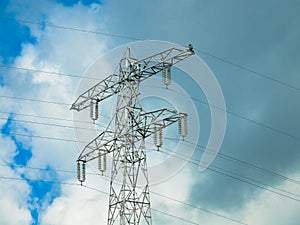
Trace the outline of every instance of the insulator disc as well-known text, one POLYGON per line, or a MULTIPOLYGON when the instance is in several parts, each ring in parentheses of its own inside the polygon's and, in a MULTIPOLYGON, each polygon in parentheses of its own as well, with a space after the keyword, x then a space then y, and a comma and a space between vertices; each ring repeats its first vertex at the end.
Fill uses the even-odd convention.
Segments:
POLYGON ((98 101, 96 101, 95 106, 95 111, 94 120, 97 120, 99 115, 99 112, 98 101))
POLYGON ((84 162, 82 165, 82 177, 81 181, 84 182, 86 179, 86 166, 84 162))
POLYGON ((90 103, 90 117, 93 121, 94 113, 94 104, 92 100, 90 103))
POLYGON ((154 145, 157 145, 157 130, 156 126, 154 126, 153 131, 153 135, 154 145))
POLYGON ((168 68, 168 72, 167 81, 166 85, 170 85, 171 83, 171 67, 169 64, 168 68))
POLYGON ((162 140, 163 132, 162 134, 162 129, 160 126, 159 133, 159 143, 158 147, 161 147, 162 145, 162 140))
POLYGON ((163 67, 162 72, 162 81, 165 85, 166 81, 166 69, 167 68, 163 67))
POLYGON ((81 163, 77 162, 77 177, 78 181, 81 181, 81 175, 80 164, 81 163))
POLYGON ((178 121, 178 131, 180 136, 182 136, 182 118, 180 117, 178 121))
POLYGON ((98 154, 98 170, 100 170, 101 172, 102 166, 102 162, 101 157, 102 159, 100 152, 98 154))
POLYGON ((103 155, 103 170, 101 171, 106 171, 107 167, 107 159, 106 155, 107 154, 103 155))
POLYGON ((187 114, 183 119, 184 125, 184 129, 183 136, 187 136, 188 131, 187 122, 187 114))

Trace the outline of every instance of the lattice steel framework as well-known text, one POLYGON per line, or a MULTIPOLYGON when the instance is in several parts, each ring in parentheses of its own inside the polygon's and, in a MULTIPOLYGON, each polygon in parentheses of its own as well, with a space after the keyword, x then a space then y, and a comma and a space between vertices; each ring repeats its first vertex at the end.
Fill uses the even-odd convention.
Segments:
POLYGON ((81 183, 85 181, 86 177, 85 172, 86 163, 94 159, 98 159, 98 167, 101 172, 106 171, 106 154, 113 153, 110 187, 108 218, 108 225, 113 225, 117 224, 124 225, 152 224, 150 204, 149 185, 146 157, 145 139, 153 134, 154 140, 154 144, 159 148, 162 144, 162 129, 176 122, 179 122, 179 129, 182 136, 186 136, 186 122, 187 114, 178 112, 174 110, 164 109, 148 112, 144 111, 139 100, 139 93, 140 82, 162 71, 164 85, 169 86, 171 81, 171 66, 195 54, 190 44, 188 49, 184 49, 172 48, 138 61, 130 56, 130 49, 128 49, 126 56, 120 60, 118 73, 109 76, 79 96, 70 109, 80 111, 90 106, 91 112, 91 118, 95 121, 98 117, 98 103, 114 95, 117 95, 116 111, 106 130, 102 132, 88 144, 84 148, 77 161, 78 165, 78 179, 81 183), (114 130, 109 126, 114 123, 114 130), (138 188, 138 184, 144 184, 138 188), (118 177, 120 183, 116 182, 118 177))

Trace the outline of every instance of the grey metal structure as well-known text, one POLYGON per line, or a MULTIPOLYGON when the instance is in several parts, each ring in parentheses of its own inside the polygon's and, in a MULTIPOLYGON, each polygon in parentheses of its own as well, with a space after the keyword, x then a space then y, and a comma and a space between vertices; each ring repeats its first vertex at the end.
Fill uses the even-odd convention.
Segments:
POLYGON ((116 111, 106 130, 102 132, 88 144, 84 148, 77 161, 78 167, 78 179, 81 183, 85 181, 86 177, 85 173, 86 163, 94 159, 98 159, 98 166, 100 171, 104 172, 106 169, 106 154, 113 153, 110 188, 108 219, 108 225, 113 225, 117 224, 124 225, 152 224, 150 204, 149 186, 146 157, 145 139, 153 134, 154 140, 154 144, 159 148, 162 144, 162 129, 176 122, 179 122, 179 130, 181 135, 185 136, 187 132, 186 122, 187 114, 178 112, 174 110, 164 109, 148 112, 144 111, 138 97, 139 95, 140 82, 162 71, 164 85, 169 86, 171 81, 171 66, 195 54, 190 44, 188 49, 172 48, 146 58, 141 60, 131 58, 129 48, 125 57, 120 60, 118 73, 109 76, 79 96, 76 101, 72 104, 71 109, 79 111, 89 107, 91 108, 91 118, 95 121, 98 117, 98 103, 114 95, 117 95, 116 111), (110 124, 114 124, 114 129, 110 129, 110 124), (143 185, 138 188, 138 183, 143 185), (119 182, 116 182, 118 176, 119 182))

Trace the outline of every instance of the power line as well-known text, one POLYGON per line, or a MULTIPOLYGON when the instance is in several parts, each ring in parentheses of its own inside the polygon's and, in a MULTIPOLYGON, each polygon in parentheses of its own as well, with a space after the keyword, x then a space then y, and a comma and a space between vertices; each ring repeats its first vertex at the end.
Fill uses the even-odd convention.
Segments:
POLYGON ((190 220, 188 220, 178 216, 176 216, 173 214, 168 213, 164 211, 158 210, 154 208, 151 208, 153 211, 158 212, 167 216, 173 217, 174 218, 178 220, 182 220, 181 221, 196 225, 201 225, 198 223, 194 222, 190 220))
MULTIPOLYGON (((273 127, 252 119, 246 117, 240 114, 234 112, 226 108, 225 112, 231 115, 239 118, 243 120, 245 120, 249 122, 273 131, 277 133, 279 133, 289 137, 293 139, 300 140, 300 137, 293 135, 279 129, 273 127)), ((183 96, 188 97, 189 97, 195 101, 208 106, 214 108, 224 111, 224 109, 212 104, 210 104, 207 102, 203 100, 196 98, 192 96, 189 96, 173 89, 172 88, 168 88, 168 90, 183 96)), ((148 85, 146 86, 156 87, 154 88, 164 89, 163 87, 159 87, 152 85, 148 85)))
POLYGON ((19 19, 13 18, 4 17, 0 17, 0 20, 16 21, 22 23, 36 25, 41 25, 43 26, 57 28, 67 30, 75 31, 79 32, 88 33, 105 36, 114 37, 123 39, 136 40, 134 41, 143 40, 141 39, 128 36, 121 35, 108 33, 95 31, 94 30, 80 29, 82 28, 69 27, 52 24, 46 23, 36 22, 28 20, 19 19))
MULTIPOLYGON (((227 176, 231 178, 250 185, 266 190, 275 194, 277 194, 290 199, 293 200, 300 202, 300 199, 295 198, 271 189, 262 186, 262 184, 268 186, 272 187, 274 189, 278 189, 276 190, 282 191, 281 189, 276 188, 269 185, 263 184, 261 181, 260 184, 256 184, 251 182, 235 176, 231 174, 226 173, 223 168, 211 169, 213 168, 208 167, 207 169, 220 174, 227 176), (222 170, 224 171, 219 171, 222 170)), ((59 141, 76 142, 80 142, 75 140, 69 139, 64 139, 56 138, 41 136, 37 136, 37 138, 41 138, 59 141)), ((180 158, 182 160, 187 161, 187 162, 198 166, 198 163, 194 162, 190 160, 184 159, 186 158, 179 157, 173 154, 170 154, 170 155, 174 157, 180 158)), ((294 195, 298 195, 297 194, 291 193, 284 190, 283 191, 284 192, 294 195)), ((29 136, 31 135, 26 135, 18 134, 14 133, 14 135, 29 136)), ((161 149, 169 150, 171 150, 164 147, 161 147, 161 149)), ((170 153, 163 152, 162 150, 159 152, 162 152, 166 154, 168 154, 170 153)), ((34 136, 32 135, 32 137, 36 137, 34 136)), ((255 181, 255 182, 259 183, 256 181, 255 181)), ((82 142, 85 143, 87 142, 82 142)))
MULTIPOLYGON (((95 124, 91 121, 88 121, 72 119, 57 117, 44 116, 33 114, 18 113, 12 112, 14 113, 10 112, 6 112, 0 111, 0 114, 5 114, 21 116, 27 117, 31 117, 44 119, 57 120, 61 121, 76 122, 88 124, 95 124)), ((110 117, 103 114, 101 114, 101 116, 106 118, 110 118, 110 117)))
MULTIPOLYGON (((227 109, 226 108, 225 112, 241 119, 245 120, 249 122, 273 131, 289 137, 293 139, 300 140, 300 137, 293 135, 281 130, 270 126, 252 119, 248 118, 244 116, 234 112, 227 109)), ((36 99, 19 97, 12 96, 0 95, 0 98, 15 99, 26 101, 30 101, 43 103, 50 104, 55 104, 69 106, 72 104, 62 102, 58 102, 47 100, 36 99)), ((190 98, 202 104, 204 104, 214 108, 217 108, 221 110, 225 110, 217 106, 209 104, 208 102, 201 100, 192 96, 188 96, 172 89, 167 89, 169 90, 190 98)), ((150 85, 146 85, 149 86, 150 86, 158 88, 163 88, 150 85)))
POLYGON ((242 224, 247 224, 245 223, 240 221, 220 214, 206 209, 201 207, 196 206, 192 204, 181 201, 174 198, 173 198, 166 196, 163 195, 156 192, 151 191, 150 190, 151 194, 157 195, 161 197, 166 198, 173 201, 190 207, 195 208, 199 210, 203 211, 216 216, 221 217, 224 219, 230 220, 230 221, 242 224))
MULTIPOLYGON (((246 117, 227 109, 225 111, 229 114, 234 116, 252 123, 261 126, 265 128, 284 135, 297 140, 299 141, 300 137, 293 135, 281 130, 252 119, 246 117)), ((69 103, 57 102, 41 100, 25 98, 10 96, 6 96, 2 95, 0 97, 5 98, 17 99, 21 100, 38 102, 45 103, 53 104, 66 105, 70 105, 69 103)), ((189 97, 199 103, 210 106, 210 107, 217 108, 220 110, 225 110, 217 106, 210 104, 207 102, 192 96, 189 96, 173 89, 169 88, 168 90, 186 97, 189 97)), ((53 72, 38 70, 30 69, 17 67, 7 66, 1 66, 4 67, 19 69, 28 70, 32 72, 39 72, 48 73, 53 74, 51 73, 53 72)), ((60 73, 53 73, 54 74, 60 74, 60 75, 76 77, 80 78, 80 76, 60 73)), ((165 89, 166 88, 159 87, 152 85, 143 85, 145 86, 149 86, 161 89, 165 89)), ((91 79, 100 80, 100 79, 89 77, 87 77, 87 79, 91 79)))
MULTIPOLYGON (((141 41, 146 39, 137 38, 135 37, 116 34, 101 32, 79 28, 69 27, 52 24, 32 21, 13 18, 4 17, 0 17, 0 20, 15 21, 22 23, 35 25, 39 25, 51 27, 56 28, 73 31, 93 34, 118 38, 131 40, 136 41, 141 41)), ((200 49, 198 48, 193 48, 197 51, 203 54, 211 57, 217 60, 228 64, 231 65, 255 75, 284 86, 297 91, 300 91, 300 88, 286 83, 274 78, 271 76, 254 70, 240 64, 236 63, 224 58, 200 49)))
MULTIPOLYGON (((261 167, 248 162, 231 156, 217 151, 206 147, 196 143, 190 142, 186 140, 183 143, 185 144, 196 145, 198 150, 202 151, 203 152, 204 150, 217 154, 217 157, 221 158, 225 160, 231 161, 247 167, 255 169, 265 173, 266 174, 271 175, 280 179, 294 183, 298 185, 300 185, 300 181, 288 177, 280 174, 271 170, 264 168, 261 167)), ((165 139, 177 141, 180 141, 180 139, 176 138, 165 137, 165 139)))
POLYGON ((286 83, 274 78, 272 78, 272 76, 261 73, 249 68, 236 63, 220 57, 210 53, 206 51, 205 51, 195 48, 195 50, 205 55, 207 55, 222 62, 224 62, 228 64, 236 67, 243 70, 261 77, 271 81, 289 88, 298 91, 300 91, 300 88, 286 83))
MULTIPOLYGON (((295 180, 277 173, 273 171, 263 168, 253 164, 233 157, 220 152, 218 152, 212 149, 210 149, 205 146, 185 140, 183 143, 186 144, 195 145, 200 148, 198 149, 201 151, 207 150, 213 153, 218 153, 217 157, 234 162, 238 163, 241 165, 246 166, 250 168, 255 168, 253 169, 259 170, 267 174, 295 183, 299 185, 300 181, 295 180)), ((11 119, 12 121, 37 124, 48 126, 53 126, 71 128, 75 129, 73 128, 88 130, 94 130, 87 128, 70 126, 62 125, 54 123, 37 122, 24 120, 11 119)), ((49 117, 37 116, 38 118, 57 119, 66 120, 72 122, 72 120, 64 119, 65 118, 49 117)), ((165 137, 165 139, 176 141, 180 141, 180 139, 176 138, 165 137)), ((95 125, 105 128, 105 126, 100 124, 95 123, 97 124, 95 125)), ((92 122, 80 121, 81 122, 85 122, 90 124, 94 124, 92 122)), ((4 118, 0 118, 0 120, 2 119, 6 119, 4 118)), ((32 115, 30 115, 34 117, 36 116, 32 115)), ((4 113, 5 112, 0 112, 0 113, 4 113)), ((27 115, 25 114, 20 114, 23 115, 27 115)))
MULTIPOLYGON (((64 27, 60 27, 58 28, 69 29, 65 27, 64 27)), ((74 28, 72 29, 78 31, 78 29, 76 28, 74 28)), ((27 99, 23 99, 19 98, 22 100, 29 100, 27 99)), ((278 82, 278 81, 274 79, 273 81, 278 82)), ((56 104, 52 102, 47 102, 47 103, 51 103, 56 104)), ((4 97, 9 97, 7 96, 1 96, 4 97)), ((52 26, 55 27, 59 27, 57 26, 52 26)), ((295 136, 290 136, 293 137, 295 138, 295 136)), ((299 90, 298 87, 297 89, 299 90)), ((23 20, 23 22, 24 22, 24 21, 23 20)), ((103 35, 103 34, 102 33, 102 35, 103 35)), ((251 72, 251 71, 250 70, 250 72, 251 72)), ((258 73, 258 75, 259 75, 259 74, 258 73)), ((44 101, 43 100, 43 102, 44 102, 44 101)), ((256 122, 257 122, 257 121, 256 120, 256 122)), ((277 130, 277 132, 278 132, 278 131, 277 130)), ((297 137, 296 136, 296 138, 297 138, 297 137)), ((299 138, 298 137, 298 139, 299 139, 299 138)))
MULTIPOLYGON (((187 206, 194 208, 212 215, 223 218, 224 219, 241 224, 245 224, 245 223, 240 221, 223 215, 204 208, 193 205, 193 204, 178 200, 174 198, 158 193, 150 190, 150 193, 161 197, 181 204, 187 206)), ((35 170, 50 171, 75 174, 77 173, 74 171, 66 170, 62 170, 46 168, 34 167, 24 166, 20 166, 14 165, 14 167, 31 169, 35 170)), ((96 175, 101 177, 104 176, 108 178, 110 178, 109 177, 105 175, 101 175, 98 173, 88 173, 86 174, 96 175)), ((9 165, 0 163, 0 166, 10 167, 9 165)), ((92 189, 96 191, 100 191, 97 189, 89 187, 92 189)), ((106 192, 101 192, 102 193, 109 194, 106 192)), ((42 181, 37 181, 40 182, 42 181)), ((84 186, 86 185, 81 185, 84 186)), ((1 180, 1 176, 0 178, 1 180)))
MULTIPOLYGON (((233 157, 216 151, 212 149, 209 149, 204 146, 200 145, 196 143, 190 142, 186 140, 186 141, 182 142, 185 144, 196 145, 198 150, 202 151, 205 150, 212 152, 217 154, 217 157, 237 163, 241 165, 246 166, 250 168, 255 168, 253 169, 259 170, 269 175, 271 175, 284 180, 292 182, 299 185, 300 181, 295 180, 277 173, 273 171, 265 169, 266 168, 259 167, 255 165, 250 163, 233 157)), ((21 120, 12 119, 12 121, 23 122, 37 124, 48 126, 53 126, 71 128, 75 128, 87 130, 94 130, 92 129, 79 127, 69 126, 62 125, 53 123, 35 122, 31 121, 21 120)), ((165 137, 165 139, 176 141, 180 141, 180 139, 175 138, 165 137)), ((38 136, 37 138, 50 138, 48 137, 38 136)), ((64 139, 64 141, 71 141, 78 142, 75 140, 69 140, 64 139)), ((105 127, 104 125, 96 124, 97 125, 104 128, 105 127)), ((25 134, 20 134, 12 133, 15 135, 27 135, 25 134)), ((36 137, 33 135, 29 135, 28 133, 28 137, 36 137)), ((52 118, 50 117, 46 117, 50 119, 52 118)), ((57 140, 56 138, 53 139, 57 140)), ((4 119, 2 118, 0 118, 0 119, 4 119)))
MULTIPOLYGON (((213 167, 218 168, 218 167, 210 165, 211 166, 206 168, 208 169, 206 170, 214 171, 212 172, 218 173, 236 180, 261 189, 268 191, 286 198, 300 202, 300 199, 295 198, 285 194, 283 194, 277 191, 275 191, 267 187, 262 186, 261 184, 253 183, 251 182, 235 176, 226 172, 225 173, 223 168, 222 170, 224 171, 221 171, 217 169, 212 169, 211 167, 213 167)), ((184 160, 188 162, 189 163, 199 166, 198 163, 194 162, 190 160, 187 160, 181 157, 174 154, 171 154, 171 156, 173 156, 182 160, 184 160)), ((282 189, 280 189, 273 187, 269 185, 265 185, 277 190, 282 191, 282 189)), ((283 192, 298 196, 298 195, 284 190, 283 192)), ((163 153, 169 155, 169 153, 161 150, 159 151, 163 153)), ((159 149, 165 149, 166 151, 166 148, 162 147, 159 149)))
POLYGON ((13 132, 9 132, 1 131, 0 133, 7 135, 14 136, 18 136, 34 138, 43 139, 51 140, 56 141, 61 141, 68 142, 81 143, 86 144, 89 142, 75 140, 73 139, 62 138, 54 137, 45 136, 29 134, 13 132))
MULTIPOLYGON (((284 194, 271 190, 262 186, 261 185, 269 186, 280 191, 281 191, 285 192, 289 194, 296 195, 296 194, 288 192, 284 190, 272 187, 272 186, 264 184, 265 183, 260 182, 260 185, 256 184, 252 183, 253 182, 246 181, 245 180, 232 175, 232 171, 231 174, 228 174, 228 171, 225 170, 221 168, 216 168, 219 169, 223 170, 223 172, 218 170, 216 170, 209 168, 208 169, 215 172, 220 173, 226 176, 228 176, 232 178, 248 184, 264 189, 268 191, 270 191, 274 193, 294 200, 299 201, 298 199, 294 198, 284 194)), ((198 165, 197 163, 190 161, 187 162, 189 162, 193 164, 198 165)), ((57 138, 50 138, 48 137, 46 138, 53 139, 57 140, 57 138)), ((67 141, 72 141, 77 142, 74 140, 69 140, 67 141)), ((184 160, 187 161, 187 160, 185 158, 184 160)), ((233 175, 237 175, 239 174, 235 174, 233 175)), ((65 138, 64 141, 66 140, 65 138)), ((288 179, 291 180, 293 179, 288 179)), ((43 138, 45 138, 44 136, 43 138)), ((166 149, 165 147, 164 149, 166 149)), ((217 166, 213 166, 215 167, 217 166)), ((241 176, 240 174, 239 176, 241 176)), ((245 178, 244 176, 243 178, 245 178)), ((253 181, 253 179, 251 180, 253 181)), ((255 182, 257 182, 256 180, 255 182)), ((40 139, 40 136, 39 137, 40 139)))
MULTIPOLYGON (((24 178, 14 177, 8 177, 0 176, 0 179, 8 180, 23 181, 31 182, 44 183, 49 183, 65 185, 82 187, 98 192, 109 196, 109 193, 108 193, 97 188, 94 188, 86 185, 82 185, 75 183, 63 182, 59 181, 43 180, 36 180, 24 178)), ((152 208, 150 209, 159 213, 163 214, 178 220, 183 221, 187 223, 199 225, 196 223, 190 220, 177 216, 173 215, 174 214, 167 213, 158 209, 152 208)))
MULTIPOLYGON (((252 123, 261 126, 265 128, 284 135, 297 140, 299 141, 300 137, 293 135, 281 130, 252 119, 246 117, 227 109, 225 111, 229 114, 234 116, 252 123)), ((25 98, 10 96, 6 96, 2 95, 0 97, 5 98, 17 99, 21 100, 38 102, 45 103, 53 104, 66 105, 70 105, 69 103, 57 102, 41 100, 25 98)), ((220 110, 224 111, 225 110, 217 106, 210 104, 207 102, 192 96, 189 96, 173 89, 169 88, 168 90, 181 95, 185 97, 189 97, 199 103, 210 106, 210 107, 217 108, 220 110)), ((24 70, 29 70, 32 72, 38 72, 51 73, 53 72, 38 70, 24 68, 20 68, 24 70)), ((155 88, 164 89, 166 89, 162 87, 158 87, 153 85, 143 85, 146 86, 150 86, 155 88)), ((68 74, 55 73, 53 74, 58 74, 66 76, 68 76, 68 74)), ((87 78, 90 79, 101 80, 99 79, 90 77, 91 78, 87 78)), ((73 75, 69 75, 74 77, 74 76, 79 78, 80 76, 73 75)), ((14 68, 18 69, 21 67, 16 67, 14 68)), ((12 65, 8 67, 12 68, 12 65)))
POLYGON ((100 80, 99 78, 83 76, 71 74, 56 72, 47 71, 43 70, 35 69, 26 68, 17 66, 7 65, 0 65, 0 68, 13 69, 21 70, 34 73, 43 73, 47 75, 53 76, 54 75, 59 77, 64 76, 75 78, 82 79, 100 80))
MULTIPOLYGON (((257 184, 265 186, 268 186, 272 188, 285 193, 288 194, 298 197, 300 197, 300 195, 298 194, 293 193, 280 188, 274 187, 271 185, 256 180, 242 175, 225 169, 217 166, 215 165, 210 165, 210 168, 214 168, 230 175, 233 176, 243 179, 245 179, 251 182, 255 182, 257 184)), ((163 149, 167 150, 171 153, 165 152, 163 152, 163 153, 171 155, 173 154, 175 155, 179 155, 179 157, 184 157, 180 159, 185 159, 185 161, 190 162, 195 165, 199 165, 197 162, 197 160, 191 157, 190 159, 187 159, 185 156, 178 153, 175 154, 175 153, 171 151, 173 150, 163 147, 163 149)), ((299 200, 300 202, 300 199, 299 200)))
POLYGON ((13 99, 15 99, 25 101, 37 102, 51 104, 61 105, 70 106, 70 104, 61 102, 52 101, 48 100, 44 100, 38 99, 27 98, 12 96, 0 95, 0 98, 13 99))
MULTIPOLYGON (((300 182, 298 181, 279 174, 272 171, 261 168, 247 162, 228 156, 221 153, 220 152, 220 156, 218 153, 217 157, 220 157, 227 160, 232 160, 235 162, 241 163, 244 165, 250 166, 253 168, 261 170, 273 176, 275 176, 285 180, 299 184, 300 182)), ((55 138, 42 136, 38 136, 26 134, 12 133, 14 135, 18 135, 30 137, 35 137, 39 138, 55 140, 59 141, 78 142, 77 140, 67 139, 55 138)), ((196 144, 197 146, 197 149, 201 150, 201 148, 206 149, 205 147, 198 144, 196 144)), ((170 138, 166 137, 166 139, 179 141, 179 139, 170 138)), ((58 124, 53 124, 41 123, 44 125, 56 125, 58 124)), ((254 180, 254 181, 263 185, 267 185, 261 182, 254 180)), ((186 142, 195 146, 195 143, 190 142, 186 141, 186 142)), ((286 192, 285 190, 279 190, 290 194, 294 194, 292 193, 286 192)), ((209 149, 206 150, 208 150, 216 153, 216 151, 209 149)), ((240 177, 242 176, 240 175, 239 175, 240 177)), ((81 128, 84 129, 86 128, 81 128)), ((86 142, 81 142, 84 143, 86 142)), ((234 174, 237 175, 239 174, 234 174)), ((241 177, 244 178, 246 177, 241 177)), ((245 178, 248 179, 250 178, 245 178)))
MULTIPOLYGON (((75 129, 90 130, 94 131, 94 129, 86 128, 76 126, 60 125, 62 124, 51 123, 39 122, 26 120, 12 119, 11 120, 13 121, 23 123, 27 123, 40 125, 51 126, 59 127, 64 128, 75 129)), ((1 118, 0 116, 0 120, 7 120, 7 118, 1 118)))

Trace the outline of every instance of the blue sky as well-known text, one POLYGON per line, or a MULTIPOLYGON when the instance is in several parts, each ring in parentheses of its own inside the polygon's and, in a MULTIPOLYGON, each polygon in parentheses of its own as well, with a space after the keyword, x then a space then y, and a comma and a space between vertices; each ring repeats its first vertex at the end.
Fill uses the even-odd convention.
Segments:
MULTIPOLYGON (((69 105, 60 105, 34 101, 25 101, 18 98, 41 99, 54 102, 71 103, 76 97, 80 79, 5 68, 9 66, 69 74, 82 75, 98 57, 117 46, 131 42, 130 39, 105 36, 21 22, 29 21, 83 29, 144 39, 168 41, 184 46, 192 42, 196 52, 207 64, 213 72, 223 92, 227 110, 227 127, 220 153, 238 159, 233 161, 217 156, 210 169, 200 173, 196 165, 188 165, 178 174, 163 184, 154 186, 153 190, 189 203, 250 224, 261 225, 299 224, 300 192, 299 182, 300 178, 299 127, 300 66, 298 62, 300 57, 299 2, 291 0, 283 2, 278 0, 242 2, 234 0, 222 1, 191 0, 187 1, 139 1, 45 0, 38 3, 32 0, 22 2, 5 0, 0 2, 0 97, 1 135, 0 164, 0 175, 23 179, 18 181, 0 179, 0 201, 9 205, 0 209, 0 224, 11 225, 17 224, 66 225, 84 224, 97 220, 101 223, 106 223, 108 197, 94 191, 70 185, 46 182, 33 182, 39 180, 75 183, 76 174, 58 172, 62 170, 75 171, 75 162, 80 150, 75 143, 37 138, 33 136, 74 139, 74 131, 65 126, 72 126, 72 114, 69 110, 69 105), (216 168, 221 168, 248 182, 243 182, 215 172, 216 168), (202 53, 206 52, 257 72, 252 72, 202 53), (66 127, 46 126, 40 123, 60 124, 66 127), (49 119, 49 117, 64 118, 64 120, 49 119), (280 194, 275 194, 265 189, 267 188, 280 194), (17 98, 4 98, 3 96, 12 96, 17 98), (45 168, 40 170, 31 168, 45 168)), ((154 197, 152 206, 201 224, 238 224, 231 221, 154 197)), ((198 101, 194 101, 201 125, 201 131, 198 144, 204 147, 207 143, 211 126, 210 108, 198 101)), ((192 98, 207 100, 204 93, 189 78, 181 79, 182 72, 174 70, 174 81, 180 84, 192 98)), ((91 176, 89 185, 107 191, 108 180, 91 176)), ((183 222, 153 212, 154 221, 175 224, 183 222)), ((193 156, 198 164, 202 154, 200 149, 193 156)))

